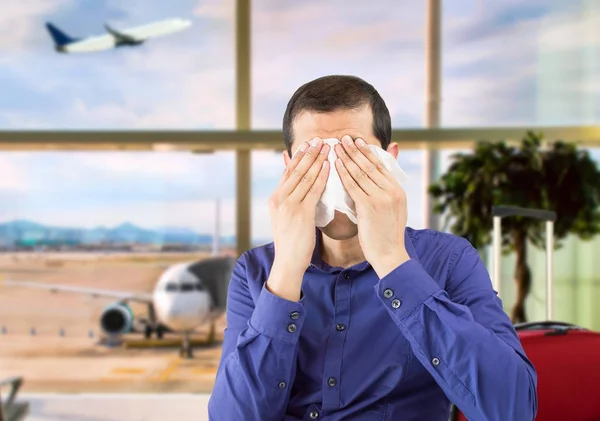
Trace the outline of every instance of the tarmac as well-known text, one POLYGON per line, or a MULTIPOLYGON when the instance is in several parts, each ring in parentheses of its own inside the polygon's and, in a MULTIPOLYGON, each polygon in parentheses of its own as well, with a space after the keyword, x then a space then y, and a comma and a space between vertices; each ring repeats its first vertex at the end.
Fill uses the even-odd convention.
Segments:
MULTIPOLYGON (((216 325, 216 342, 210 346, 198 346, 194 348, 195 358, 191 360, 180 359, 178 346, 182 336, 168 334, 161 340, 144 341, 142 334, 127 335, 126 341, 129 346, 109 347, 100 343, 99 319, 104 308, 113 301, 78 294, 60 293, 56 294, 43 290, 4 286, 0 285, 0 378, 19 376, 24 378, 22 390, 27 393, 211 393, 220 356, 222 335, 225 325, 224 316, 216 325)), ((164 268, 178 261, 200 260, 206 256, 198 254, 180 254, 34 253, 0 253, 0 275, 9 279, 115 290, 151 292, 164 268)), ((142 317, 147 317, 147 306, 131 303, 133 312, 142 317)), ((202 326, 192 342, 204 341, 208 335, 208 326, 202 326)))
POLYGON ((42 394, 24 394, 20 399, 28 401, 30 405, 30 414, 25 420, 30 421, 162 421, 166 420, 181 421, 208 421, 208 414, 207 407, 209 399, 209 394, 82 394, 64 395, 42 394))
MULTIPOLYGON (((181 336, 167 334, 161 344, 154 340, 145 342, 140 334, 127 335, 125 346, 110 347, 102 344, 99 335, 99 315, 110 301, 72 294, 52 294, 47 291, 13 287, 0 287, 0 378, 22 377, 24 381, 17 399, 30 402, 29 421, 101 421, 208 420, 207 411, 208 396, 212 391, 221 353, 222 334, 225 324, 224 317, 217 323, 215 344, 194 347, 194 359, 180 359, 178 345, 181 336)), ((191 260, 202 256, 160 256, 87 254, 71 256, 59 253, 38 255, 27 254, 17 255, 0 254, 0 273, 10 279, 121 290, 150 292, 165 267, 178 261, 191 260)), ((209 330, 206 325, 191 342, 196 343, 206 339, 209 330)), ((133 312, 146 316, 146 307, 132 303, 133 312)))
POLYGON ((23 335, 2 335, 1 339, 3 343, 0 349, 0 372, 2 378, 16 376, 23 377, 24 381, 22 388, 23 392, 36 393, 149 393, 153 392, 176 393, 211 393, 221 352, 220 342, 203 348, 194 348, 194 359, 181 359, 176 348, 145 349, 141 348, 127 349, 123 347, 109 348, 98 344, 91 338, 31 337, 23 335))

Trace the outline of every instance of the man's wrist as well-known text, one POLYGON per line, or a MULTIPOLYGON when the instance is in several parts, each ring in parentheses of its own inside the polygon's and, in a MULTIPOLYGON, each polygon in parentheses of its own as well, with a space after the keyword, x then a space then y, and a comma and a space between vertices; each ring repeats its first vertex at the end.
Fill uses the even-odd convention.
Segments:
POLYGON ((299 301, 301 297, 301 289, 304 272, 294 271, 289 265, 286 269, 286 265, 280 262, 275 261, 273 265, 268 279, 266 285, 267 290, 273 294, 282 298, 292 301, 299 301))
POLYGON ((372 265, 379 278, 382 279, 394 270, 403 264, 409 261, 410 257, 406 251, 407 250, 402 250, 397 253, 392 255, 382 256, 376 260, 378 261, 372 263, 372 265))

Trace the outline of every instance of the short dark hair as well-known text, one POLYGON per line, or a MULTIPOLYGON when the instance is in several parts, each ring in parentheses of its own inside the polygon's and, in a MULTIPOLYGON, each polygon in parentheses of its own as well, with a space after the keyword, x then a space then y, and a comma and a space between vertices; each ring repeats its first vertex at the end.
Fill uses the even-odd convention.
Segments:
POLYGON ((324 113, 345 109, 353 110, 369 104, 373 117, 373 133, 380 142, 383 149, 387 149, 391 141, 391 120, 388 108, 378 92, 373 86, 359 77, 346 75, 330 75, 318 78, 305 84, 298 88, 289 101, 283 119, 283 136, 288 153, 291 157, 291 148, 293 141, 293 121, 301 111, 310 111, 324 113))

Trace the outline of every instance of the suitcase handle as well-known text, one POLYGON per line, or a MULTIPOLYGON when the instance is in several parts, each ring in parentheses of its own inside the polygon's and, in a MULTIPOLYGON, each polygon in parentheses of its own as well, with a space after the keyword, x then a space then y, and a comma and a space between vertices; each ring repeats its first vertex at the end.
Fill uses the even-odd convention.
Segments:
POLYGON ((501 221, 502 217, 519 216, 542 220, 546 222, 546 251, 547 255, 546 276, 546 320, 552 320, 553 301, 552 292, 553 257, 554 223, 557 217, 556 212, 542 209, 535 209, 510 206, 492 206, 493 226, 493 249, 494 253, 493 262, 493 274, 492 281, 494 289, 499 294, 500 289, 501 267, 502 234, 501 231, 501 221))
POLYGON ((550 221, 554 222, 556 219, 556 212, 547 210, 526 208, 510 206, 492 206, 492 216, 504 217, 513 216, 522 216, 546 221, 550 221))
POLYGON ((516 331, 530 330, 553 329, 561 328, 562 329, 583 329, 579 326, 574 324, 558 321, 549 321, 541 321, 521 323, 514 326, 516 331))
POLYGON ((546 330, 543 336, 558 336, 567 335, 571 331, 586 331, 588 330, 577 325, 564 322, 554 321, 547 321, 522 323, 515 326, 515 330, 520 331, 525 331, 546 330))

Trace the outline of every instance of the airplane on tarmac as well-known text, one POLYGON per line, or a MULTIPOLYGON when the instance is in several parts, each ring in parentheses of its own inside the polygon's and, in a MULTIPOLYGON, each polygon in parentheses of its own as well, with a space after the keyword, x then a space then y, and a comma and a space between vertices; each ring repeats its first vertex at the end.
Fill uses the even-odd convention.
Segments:
POLYGON ((191 21, 183 19, 170 19, 122 30, 116 30, 105 23, 105 28, 108 34, 78 38, 71 37, 51 23, 46 23, 46 27, 50 34, 54 42, 56 51, 62 53, 84 53, 102 51, 125 46, 136 46, 141 44, 151 38, 162 36, 187 29, 191 25, 191 21))
POLYGON ((145 325, 144 334, 148 340, 154 332, 160 340, 165 332, 179 332, 184 335, 180 355, 187 358, 193 358, 190 335, 196 328, 206 323, 211 323, 208 342, 214 340, 215 328, 215 321, 225 310, 227 291, 235 259, 229 256, 220 256, 198 261, 175 264, 166 269, 159 278, 152 293, 130 292, 11 280, 0 280, 0 284, 13 286, 45 289, 52 292, 68 292, 89 295, 95 297, 111 298, 117 300, 104 308, 99 320, 101 329, 109 336, 116 336, 136 331, 134 325, 135 317, 128 302, 139 302, 148 305, 148 319, 143 321, 145 325))
POLYGON ((108 336, 116 336, 136 331, 134 327, 135 317, 128 302, 137 302, 146 304, 148 309, 148 318, 143 320, 145 338, 150 339, 153 333, 161 340, 165 332, 175 332, 184 334, 180 354, 184 358, 193 358, 190 335, 196 328, 210 322, 209 342, 214 340, 216 319, 225 311, 228 288, 236 258, 229 256, 219 256, 220 244, 219 220, 220 216, 220 201, 216 202, 215 234, 213 238, 213 256, 203 260, 175 264, 166 269, 159 278, 152 293, 119 291, 33 282, 0 279, 0 285, 45 289, 52 292, 68 292, 113 299, 117 300, 105 307, 100 317, 100 327, 108 336))

